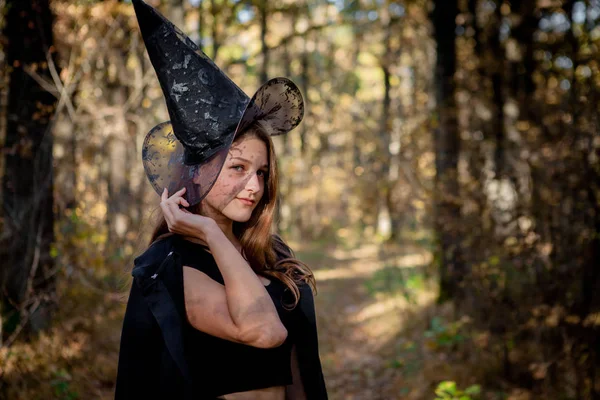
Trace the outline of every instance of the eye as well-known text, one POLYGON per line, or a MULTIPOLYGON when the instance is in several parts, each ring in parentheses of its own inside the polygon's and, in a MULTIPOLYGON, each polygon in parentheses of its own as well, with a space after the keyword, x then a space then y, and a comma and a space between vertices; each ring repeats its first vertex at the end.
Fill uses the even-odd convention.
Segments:
POLYGON ((258 170, 260 171, 257 171, 257 175, 264 178, 265 177, 267 176, 267 171, 262 170, 258 170))
POLYGON ((233 165, 231 168, 238 172, 242 172, 244 169, 245 168, 241 165, 233 165))

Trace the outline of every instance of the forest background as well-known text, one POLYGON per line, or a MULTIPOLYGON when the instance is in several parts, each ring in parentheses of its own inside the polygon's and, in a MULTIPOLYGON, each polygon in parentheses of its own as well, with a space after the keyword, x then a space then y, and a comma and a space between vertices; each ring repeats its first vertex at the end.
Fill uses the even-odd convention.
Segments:
MULTIPOLYGON (((282 75, 297 81, 306 99, 306 115, 299 129, 276 141, 281 175, 277 229, 313 268, 317 277, 321 354, 331 399, 600 399, 600 187, 600 1, 596 0, 350 0, 153 0, 153 4, 191 37, 248 94, 269 78, 282 75)), ((168 118, 160 88, 145 51, 131 3, 125 0, 0 0, 0 203, 0 397, 10 399, 69 399, 112 398, 119 336, 133 258, 145 248, 157 213, 157 198, 146 178, 140 160, 143 137, 154 126, 168 118)))

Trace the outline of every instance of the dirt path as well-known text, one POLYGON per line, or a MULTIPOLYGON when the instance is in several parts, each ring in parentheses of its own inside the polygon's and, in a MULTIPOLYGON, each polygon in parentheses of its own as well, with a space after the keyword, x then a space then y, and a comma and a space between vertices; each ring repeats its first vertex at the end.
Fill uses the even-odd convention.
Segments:
POLYGON ((362 399, 368 400, 387 399, 432 399, 436 381, 443 379, 446 368, 443 358, 438 359, 427 351, 423 334, 435 311, 435 289, 426 284, 412 291, 410 301, 397 291, 386 291, 386 287, 394 288, 394 280, 405 271, 414 276, 422 276, 422 270, 431 262, 431 255, 422 249, 412 246, 383 250, 375 246, 368 246, 354 251, 299 252, 299 257, 305 260, 313 267, 318 283, 318 294, 316 298, 322 362, 331 400, 362 399))

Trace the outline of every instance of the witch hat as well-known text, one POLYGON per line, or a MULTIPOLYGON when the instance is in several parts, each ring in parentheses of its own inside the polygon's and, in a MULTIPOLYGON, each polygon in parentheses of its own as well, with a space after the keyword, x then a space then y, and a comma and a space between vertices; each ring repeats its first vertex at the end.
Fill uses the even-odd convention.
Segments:
POLYGON ((142 151, 142 158, 148 179, 159 195, 166 186, 170 193, 186 186, 186 200, 192 205, 201 201, 211 189, 219 174, 235 135, 257 120, 271 135, 286 134, 301 122, 304 110, 302 95, 296 85, 287 78, 276 78, 268 81, 250 98, 207 56, 184 34, 173 24, 152 7, 141 0, 132 0, 143 39, 163 92, 170 118, 169 122, 161 123, 147 134, 142 151))

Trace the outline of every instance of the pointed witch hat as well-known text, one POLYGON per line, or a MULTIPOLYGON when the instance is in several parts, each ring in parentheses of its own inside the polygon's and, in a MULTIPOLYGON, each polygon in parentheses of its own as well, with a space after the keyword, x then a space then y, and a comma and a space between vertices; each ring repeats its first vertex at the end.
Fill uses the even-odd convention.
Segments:
POLYGON ((142 157, 145 171, 150 182, 159 195, 166 186, 170 194, 186 186, 186 199, 192 205, 199 203, 211 189, 219 174, 236 134, 245 130, 254 122, 260 122, 262 127, 272 135, 284 134, 295 128, 303 118, 304 105, 301 93, 297 86, 287 78, 274 78, 263 84, 250 99, 233 81, 184 34, 173 24, 152 7, 141 0, 132 0, 144 42, 162 89, 171 121, 159 124, 147 134, 143 144, 142 157))

